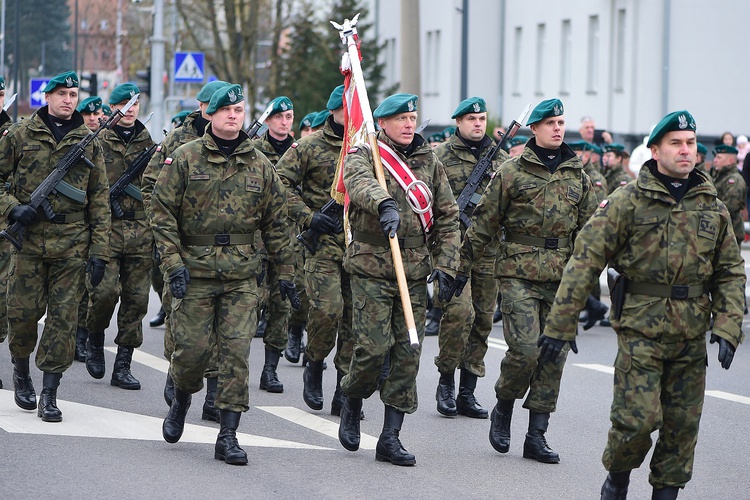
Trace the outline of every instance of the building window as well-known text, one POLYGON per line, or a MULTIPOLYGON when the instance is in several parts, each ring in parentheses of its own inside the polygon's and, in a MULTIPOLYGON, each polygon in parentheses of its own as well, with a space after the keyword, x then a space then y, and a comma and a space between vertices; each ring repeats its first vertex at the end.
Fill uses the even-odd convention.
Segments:
POLYGON ((572 41, 571 20, 562 20, 561 35, 561 42, 560 47, 561 51, 560 58, 561 65, 560 80, 560 93, 565 95, 569 94, 571 86, 572 56, 572 41))
POLYGON ((589 16, 588 29, 588 48, 587 81, 587 93, 597 93, 599 84, 599 46, 600 42, 599 19, 598 15, 589 16))
POLYGON ((425 96, 435 96, 439 95, 439 88, 438 81, 440 73, 441 49, 441 34, 440 30, 426 32, 426 64, 425 73, 426 81, 424 87, 425 96))
POLYGON ((621 93, 624 89, 625 71, 625 57, 626 29, 626 9, 620 9, 617 11, 616 26, 616 33, 615 74, 615 91, 620 91, 621 93))
POLYGON ((396 41, 395 37, 390 39, 386 39, 384 51, 385 63, 385 76, 387 84, 390 86, 396 84, 396 72, 397 62, 396 41))
POLYGON ((544 65, 545 43, 545 39, 546 33, 545 24, 537 24, 536 64, 535 71, 535 93, 538 95, 543 95, 544 65))
POLYGON ((522 48, 522 27, 516 27, 514 33, 513 60, 512 89, 514 95, 521 95, 521 72, 522 48))

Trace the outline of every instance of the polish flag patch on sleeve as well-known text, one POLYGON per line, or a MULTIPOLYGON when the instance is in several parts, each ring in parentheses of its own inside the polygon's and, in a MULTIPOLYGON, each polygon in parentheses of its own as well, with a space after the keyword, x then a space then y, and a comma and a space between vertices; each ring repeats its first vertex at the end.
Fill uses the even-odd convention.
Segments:
POLYGON ((298 142, 294 142, 291 146, 291 148, 296 149, 298 146, 298 142))
POLYGON ((355 153, 358 149, 358 147, 354 146, 355 147, 351 147, 348 151, 348 154, 355 153))
POLYGON ((160 152, 162 150, 162 146, 163 145, 159 144, 156 149, 156 152, 160 152))
POLYGON ((730 184, 734 184, 736 182, 735 179, 729 179, 728 182, 730 184))
POLYGON ((607 206, 608 202, 607 198, 606 200, 605 198, 599 205, 600 208, 603 208, 607 206))
POLYGON ((164 162, 165 165, 171 165, 173 161, 172 157, 167 157, 164 162))

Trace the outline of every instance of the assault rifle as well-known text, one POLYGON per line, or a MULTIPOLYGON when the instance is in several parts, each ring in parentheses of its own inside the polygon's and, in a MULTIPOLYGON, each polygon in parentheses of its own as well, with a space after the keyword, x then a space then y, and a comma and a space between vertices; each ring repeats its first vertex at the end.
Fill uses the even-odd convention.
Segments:
POLYGON ((153 144, 150 148, 146 149, 136 157, 120 178, 109 189, 110 204, 113 216, 119 219, 123 218, 125 214, 118 200, 123 194, 127 194, 137 200, 142 201, 142 195, 140 189, 131 183, 140 176, 149 163, 158 146, 157 144, 153 144))
POLYGON ((263 126, 265 121, 268 117, 273 109, 274 104, 272 101, 258 119, 256 119, 246 131, 247 135, 252 139, 258 135, 258 133, 263 126))
MULTIPOLYGON (((318 238, 322 233, 311 228, 309 228, 298 235, 297 234, 297 239, 311 254, 315 254, 319 245, 318 238)), ((344 205, 336 202, 335 200, 331 199, 321 208, 320 213, 331 217, 338 221, 343 213, 344 205)), ((341 230, 337 230, 336 233, 343 231, 343 227, 340 227, 341 230)))
POLYGON ((482 180, 490 169, 495 158, 507 141, 514 137, 527 118, 530 111, 530 104, 528 104, 517 120, 513 120, 505 133, 498 141, 495 146, 491 147, 479 160, 476 164, 470 175, 464 188, 460 194, 457 201, 459 208, 459 218, 467 230, 471 224, 470 217, 479 202, 481 198, 481 193, 476 193, 482 180))
MULTIPOLYGON (((47 198, 52 193, 58 191, 61 182, 70 169, 81 160, 92 169, 96 167, 85 155, 85 150, 105 127, 111 129, 124 115, 138 99, 140 94, 136 94, 131 99, 122 109, 117 110, 95 131, 91 131, 77 144, 71 147, 55 166, 53 170, 43 182, 32 192, 30 201, 28 205, 35 209, 41 208, 46 218, 51 221, 56 215, 47 198)), ((4 230, 0 231, 0 236, 11 242, 16 249, 21 250, 23 245, 22 237, 27 227, 16 220, 4 230)), ((67 190, 75 189, 68 185, 67 190)))

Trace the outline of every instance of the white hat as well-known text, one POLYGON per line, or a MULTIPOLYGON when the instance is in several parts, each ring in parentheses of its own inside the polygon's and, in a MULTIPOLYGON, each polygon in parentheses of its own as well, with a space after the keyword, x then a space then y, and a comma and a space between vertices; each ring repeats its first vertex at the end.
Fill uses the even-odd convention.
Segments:
POLYGON ((746 136, 742 135, 738 136, 736 141, 738 145, 740 144, 744 144, 748 143, 748 139, 746 136))

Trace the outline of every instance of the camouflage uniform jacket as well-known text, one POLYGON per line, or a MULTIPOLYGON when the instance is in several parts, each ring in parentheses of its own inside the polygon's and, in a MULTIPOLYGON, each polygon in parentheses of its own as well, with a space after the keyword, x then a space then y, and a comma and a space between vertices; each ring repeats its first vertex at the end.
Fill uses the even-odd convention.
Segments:
POLYGON ((275 150, 268 138, 270 133, 267 130, 262 136, 252 139, 252 143, 254 147, 263 153, 268 159, 272 165, 276 166, 282 156, 275 150))
POLYGON ((584 166, 584 170, 592 182, 593 187, 598 201, 604 200, 608 193, 607 181, 606 179, 597 166, 599 164, 589 161, 584 166))
MULTIPOLYGON (((470 150, 457 134, 453 134, 448 140, 438 145, 434 150, 436 155, 443 165, 454 196, 457 200, 467 183, 472 172, 478 161, 470 150)), ((490 181, 490 177, 509 156, 506 151, 500 150, 497 154, 492 166, 481 182, 476 192, 481 195, 485 190, 490 181)), ((485 252, 485 256, 490 257, 496 255, 499 239, 495 239, 492 244, 485 252)), ((480 153, 480 158, 494 145, 494 141, 490 139, 480 153)), ((466 230, 463 224, 459 224, 462 239, 466 230)))
POLYGON ((596 199, 590 179, 584 172, 580 160, 567 144, 562 143, 561 162, 552 174, 527 144, 520 156, 512 158, 503 163, 490 182, 472 218, 473 223, 465 235, 461 256, 462 272, 468 275, 474 261, 480 258, 490 242, 502 228, 505 232, 505 239, 501 242, 496 265, 496 276, 522 279, 540 282, 555 282, 561 279, 564 266, 572 252, 574 239, 577 233, 596 209, 596 199), (570 238, 568 244, 552 249, 507 241, 509 233, 542 238, 570 238))
MULTIPOLYGON (((277 170, 286 188, 289 206, 289 214, 303 230, 309 228, 314 213, 319 211, 331 198, 331 189, 342 146, 342 138, 337 136, 327 119, 322 129, 295 142, 283 156, 277 165, 277 170)), ((343 256, 345 244, 343 232, 338 234, 321 234, 318 240, 321 247, 315 252, 316 257, 324 257, 341 262, 343 256)))
POLYGON ((608 194, 612 193, 616 189, 627 184, 634 179, 625 171, 623 165, 618 166, 604 169, 604 176, 606 180, 608 190, 608 194))
POLYGON ((736 167, 736 165, 730 165, 720 169, 711 169, 710 175, 716 188, 718 197, 726 206, 731 216, 733 228, 738 244, 741 244, 744 240, 744 223, 742 215, 742 211, 746 205, 746 199, 747 187, 742 175, 736 167))
POLYGON ((13 122, 12 120, 5 110, 1 110, 3 111, 0 111, 0 134, 2 134, 5 130, 9 129, 13 122))
MULTIPOLYGON (((75 164, 66 175, 64 181, 86 193, 84 203, 79 203, 55 191, 47 197, 55 214, 72 214, 84 212, 84 219, 77 222, 59 224, 46 221, 40 210, 39 221, 26 228, 22 253, 64 258, 83 251, 88 247, 88 256, 108 261, 110 256, 109 235, 111 225, 108 186, 101 147, 98 141, 93 141, 86 149, 86 156, 96 167, 91 168, 81 161, 75 164)), ((57 163, 71 147, 79 143, 89 132, 79 112, 74 112, 73 119, 77 127, 68 132, 58 144, 52 132, 38 114, 48 112, 45 106, 30 118, 8 129, 0 143, 0 178, 4 181, 0 199, 0 213, 5 219, 16 205, 29 203, 32 192, 47 178, 57 163)))
MULTIPOLYGON (((426 244, 417 248, 401 249, 406 278, 410 280, 423 279, 428 276, 433 268, 455 276, 458 265, 460 237, 458 218, 458 207, 449 185, 444 168, 427 143, 419 136, 415 136, 415 141, 423 141, 408 158, 404 157, 386 135, 380 130, 377 139, 389 145, 405 162, 416 177, 426 183, 433 195, 434 224, 430 232, 431 247, 429 252, 426 244)), ((383 200, 394 199, 399 208, 400 222, 397 233, 398 238, 424 237, 424 232, 418 216, 409 205, 404 191, 386 170, 387 191, 382 188, 375 177, 372 155, 370 147, 359 147, 346 155, 344 171, 344 183, 350 198, 349 221, 351 230, 383 236, 378 213, 378 206, 383 200)), ((354 240, 347 246, 344 262, 345 268, 351 274, 391 280, 396 280, 390 248, 354 240)))
POLYGON ((191 277, 229 280, 254 278, 260 262, 255 256, 256 251, 252 242, 222 246, 182 244, 181 239, 189 236, 227 234, 251 235, 259 228, 263 233, 266 247, 277 264, 280 279, 293 280, 293 252, 287 222, 287 207, 284 188, 273 167, 261 153, 254 148, 245 134, 241 134, 245 139, 228 158, 222 153, 209 133, 210 127, 201 139, 182 146, 167 158, 157 181, 150 206, 150 221, 161 260, 162 272, 169 274, 184 265, 189 268, 191 277))
MULTIPOLYGON (((118 219, 112 213, 112 231, 110 235, 110 244, 113 254, 148 254, 152 252, 153 244, 153 237, 146 218, 143 201, 134 198, 127 194, 123 194, 118 200, 123 211, 136 213, 136 220, 118 219)), ((103 130, 99 136, 104 155, 104 159, 109 185, 113 185, 136 158, 144 151, 152 146, 153 142, 148 131, 138 120, 135 126, 135 134, 127 145, 116 131, 109 129, 103 130)), ((140 189, 142 183, 141 179, 134 179, 132 184, 140 189)))
POLYGON ((611 319, 615 328, 638 332, 645 337, 670 342, 698 338, 708 330, 711 314, 715 317, 713 332, 737 346, 744 338, 741 331, 745 277, 744 265, 731 228, 731 219, 725 205, 718 199, 716 190, 705 173, 693 170, 691 185, 681 201, 677 202, 649 168, 656 166, 653 159, 641 168, 638 179, 613 193, 603 202, 577 237, 574 255, 569 260, 545 329, 545 336, 572 341, 576 335, 578 312, 582 309, 591 288, 607 263, 633 282, 666 285, 685 285, 706 284, 710 293, 696 298, 682 300, 627 293, 620 320, 611 319))

